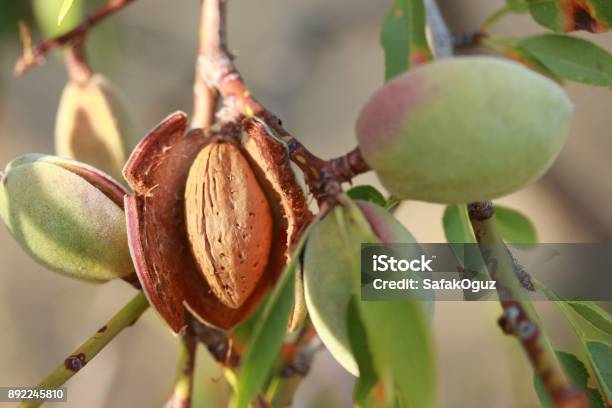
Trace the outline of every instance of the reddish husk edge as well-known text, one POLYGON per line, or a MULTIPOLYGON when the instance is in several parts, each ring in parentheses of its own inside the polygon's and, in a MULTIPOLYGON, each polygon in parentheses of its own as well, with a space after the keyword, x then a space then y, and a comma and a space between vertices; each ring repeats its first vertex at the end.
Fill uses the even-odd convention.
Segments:
POLYGON ((274 217, 273 249, 265 272, 251 295, 239 309, 232 309, 222 304, 211 291, 191 252, 185 225, 184 196, 185 185, 190 167, 198 153, 211 139, 202 129, 187 130, 188 116, 181 111, 169 116, 146 136, 135 149, 124 169, 124 176, 136 194, 126 196, 125 203, 129 246, 138 277, 149 301, 175 332, 180 332, 187 323, 185 308, 202 322, 228 330, 247 317, 259 302, 268 288, 274 284, 287 261, 292 246, 302 228, 311 218, 304 195, 290 168, 285 147, 266 134, 263 126, 255 121, 245 119, 241 146, 255 173, 257 178, 269 201, 274 217))

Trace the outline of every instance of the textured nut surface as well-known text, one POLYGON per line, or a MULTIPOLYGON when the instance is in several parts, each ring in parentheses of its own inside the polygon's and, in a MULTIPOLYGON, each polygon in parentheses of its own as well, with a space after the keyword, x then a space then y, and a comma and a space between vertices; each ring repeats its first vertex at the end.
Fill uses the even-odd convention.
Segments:
POLYGON ((185 193, 186 224, 192 251, 200 270, 208 282, 213 292, 222 303, 232 308, 239 308, 251 294, 266 268, 271 246, 273 224, 270 206, 249 164, 238 147, 230 143, 211 143, 200 151, 189 172, 185 193))

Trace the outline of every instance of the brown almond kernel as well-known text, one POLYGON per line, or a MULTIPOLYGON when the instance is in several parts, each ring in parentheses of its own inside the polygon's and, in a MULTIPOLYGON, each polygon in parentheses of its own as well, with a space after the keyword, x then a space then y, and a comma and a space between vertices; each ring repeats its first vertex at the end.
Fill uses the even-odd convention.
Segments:
POLYGON ((199 153, 190 169, 185 189, 185 204, 187 231, 192 251, 201 272, 209 284, 212 291, 222 303, 231 308, 239 308, 248 298, 255 288, 267 265, 272 241, 273 222, 269 203, 248 162, 236 145, 226 142, 215 142, 204 147, 199 153))

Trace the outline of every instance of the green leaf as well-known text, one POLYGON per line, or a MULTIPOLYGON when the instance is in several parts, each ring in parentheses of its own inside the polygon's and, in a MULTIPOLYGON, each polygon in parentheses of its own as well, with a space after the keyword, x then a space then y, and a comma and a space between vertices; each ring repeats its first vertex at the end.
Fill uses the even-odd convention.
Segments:
POLYGON ((476 241, 474 237, 467 213, 467 207, 463 204, 453 204, 446 207, 443 217, 443 225, 446 238, 449 243, 475 243, 476 241))
POLYGON ((74 2, 74 0, 63 0, 62 4, 61 5, 59 14, 57 22, 57 25, 60 25, 68 13, 72 6, 74 2))
MULTIPOLYGON (((583 363, 574 354, 558 351, 557 350, 556 354, 566 374, 573 385, 585 391, 590 401, 590 406, 594 408, 604 407, 601 395, 598 390, 588 387, 589 375, 583 363)), ((554 406, 538 375, 534 375, 534 386, 539 400, 543 408, 553 408, 554 406)))
POLYGON ((356 200, 368 201, 383 207, 387 207, 388 203, 384 196, 377 189, 372 186, 368 185, 359 185, 361 186, 356 186, 347 191, 346 195, 347 194, 351 199, 356 200))
POLYGON ((606 50, 586 40, 565 35, 555 34, 542 34, 524 38, 518 43, 556 75, 562 78, 593 85, 604 86, 612 86, 612 55, 606 50))
POLYGON ((262 314, 253 331, 246 346, 246 351, 241 361, 241 367, 237 382, 237 390, 232 403, 233 408, 246 408, 252 400, 256 398, 268 377, 281 348, 287 328, 288 321, 293 302, 294 286, 294 276, 300 253, 312 228, 318 220, 316 217, 303 234, 295 248, 291 257, 275 287, 270 294, 263 310, 262 314))
POLYGON ((385 388, 385 396, 388 403, 398 398, 400 406, 426 408, 435 406, 436 384, 436 370, 434 358, 434 349, 431 330, 422 302, 408 301, 397 302, 389 301, 366 302, 360 301, 359 306, 360 312, 367 336, 367 342, 373 358, 375 368, 380 377, 385 388))
POLYGON ((612 402, 612 348, 609 344, 592 341, 588 341, 586 344, 593 365, 593 369, 600 385, 602 388, 608 402, 612 402))
POLYGON ((516 13, 522 13, 527 11, 528 9, 528 5, 525 0, 506 0, 506 3, 508 7, 510 7, 511 10, 516 13))
MULTIPOLYGON (((467 276, 472 279, 485 280, 489 279, 487 272, 484 265, 479 247, 475 245, 462 245, 465 244, 475 244, 476 242, 469 219, 466 204, 453 204, 446 207, 443 217, 443 225, 447 241, 459 263, 465 269, 467 276)), ((474 295, 466 291, 466 299, 473 299, 474 295)))
POLYGON ((62 11, 65 6, 66 0, 32 0, 32 8, 39 27, 45 35, 53 37, 63 34, 78 24, 82 18, 83 12, 83 0, 72 0, 70 6, 63 13, 62 11), (59 17, 61 15, 61 21, 59 17))
POLYGON ((530 220, 523 214, 511 208, 496 205, 495 208, 496 220, 503 239, 508 243, 527 244, 537 244, 538 242, 536 230, 530 220))
POLYGON ((367 399, 373 387, 378 381, 378 375, 375 370, 374 365, 367 341, 366 332, 359 313, 359 307, 357 299, 354 295, 348 303, 347 320, 347 327, 351 350, 359 368, 359 376, 356 381, 353 396, 355 402, 359 405, 367 405, 367 399))
POLYGON ((387 81, 417 64, 425 62, 431 59, 432 55, 427 42, 425 29, 426 25, 425 11, 423 0, 395 0, 385 18, 381 34, 381 44, 384 50, 385 58, 385 80, 387 81))
POLYGON ((584 0, 578 1, 556 0, 527 0, 530 13, 536 22, 556 32, 569 32, 579 30, 589 31, 595 33, 601 33, 606 31, 612 24, 612 3, 608 0, 584 0))
POLYGON ((578 314, 591 325, 610 336, 612 336, 612 316, 605 310, 593 302, 589 301, 568 301, 567 304, 578 314))

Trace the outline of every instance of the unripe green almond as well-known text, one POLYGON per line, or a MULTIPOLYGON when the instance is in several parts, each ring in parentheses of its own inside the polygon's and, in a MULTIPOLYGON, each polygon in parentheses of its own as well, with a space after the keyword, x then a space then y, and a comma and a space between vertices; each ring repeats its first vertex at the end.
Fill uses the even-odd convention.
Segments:
POLYGON ((92 281, 103 281, 126 276, 133 272, 127 241, 124 213, 121 205, 124 192, 119 185, 108 176, 85 164, 50 156, 28 155, 16 159, 8 165, 0 180, 0 216, 17 242, 38 262, 52 270, 77 278, 92 281))
POLYGON ((363 108, 356 125, 359 146, 365 160, 377 173, 384 186, 392 193, 400 198, 443 203, 458 203, 487 200, 508 194, 534 181, 546 171, 561 150, 568 132, 573 106, 567 95, 557 83, 514 62, 492 57, 463 57, 437 61, 420 66, 394 79, 374 93, 363 108))
POLYGON ((352 294, 359 294, 360 280, 360 249, 362 243, 415 243, 415 239, 387 210, 368 202, 356 201, 350 209, 338 205, 321 221, 313 227, 304 253, 304 286, 306 303, 310 317, 320 338, 337 361, 352 374, 358 375, 359 370, 351 351, 347 329, 347 307, 352 294))
POLYGON ((56 153, 60 156, 89 164, 106 172, 118 180, 122 179, 122 169, 129 155, 136 143, 128 113, 122 100, 114 86, 103 76, 99 74, 95 74, 84 83, 72 81, 67 84, 63 92, 56 117, 55 136, 56 153))

